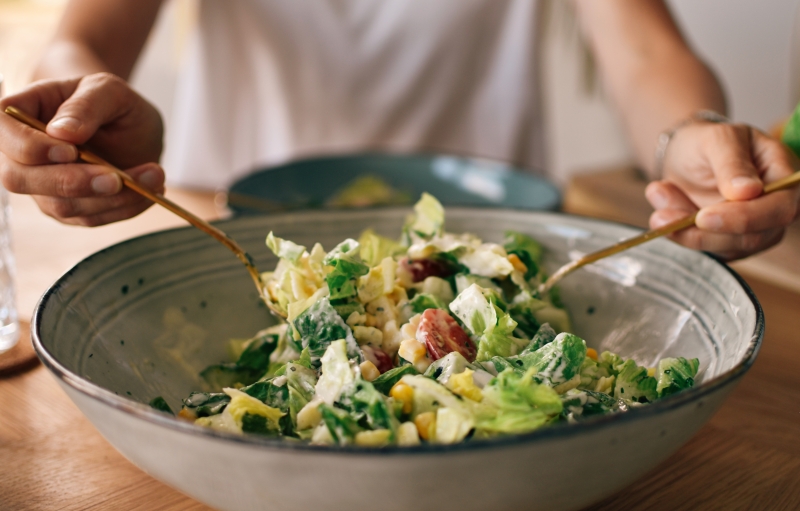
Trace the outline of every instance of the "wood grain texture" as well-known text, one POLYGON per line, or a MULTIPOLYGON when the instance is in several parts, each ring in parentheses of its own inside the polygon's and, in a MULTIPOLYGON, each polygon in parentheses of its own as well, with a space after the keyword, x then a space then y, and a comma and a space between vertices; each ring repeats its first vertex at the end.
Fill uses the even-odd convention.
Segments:
POLYGON ((26 322, 20 322, 20 337, 18 343, 12 348, 6 352, 0 353, 0 376, 4 376, 29 369, 33 367, 39 363, 38 357, 33 349, 29 339, 30 338, 29 327, 26 322))
MULTIPOLYGON (((797 397, 800 382, 800 331, 796 317, 800 307, 800 293, 750 277, 750 282, 766 313, 767 329, 764 345, 755 365, 708 424, 690 442, 660 466, 617 495, 587 509, 594 511, 702 509, 709 510, 800 510, 800 401, 797 397)), ((0 379, 0 494, 0 510, 29 511, 117 510, 196 511, 209 509, 148 476, 128 462, 108 444, 74 406, 43 366, 31 371, 0 379)), ((172 224, 174 220, 153 210, 135 221, 97 230, 79 229, 60 226, 29 208, 24 221, 30 233, 45 233, 49 244, 67 248, 42 258, 42 236, 16 241, 23 293, 42 293, 34 274, 51 272, 54 264, 68 267, 86 254, 134 232, 145 232, 172 224)), ((615 204, 627 197, 634 203, 638 197, 635 184, 623 168, 617 175, 600 176, 596 192, 598 203, 615 204), (628 188, 628 192, 608 201, 604 194, 628 188)), ((184 203, 210 218, 217 215, 212 196, 182 192, 184 203)), ((619 220, 636 223, 648 214, 647 206, 640 203, 619 220)), ((614 470, 598 459, 598 470, 614 470)))

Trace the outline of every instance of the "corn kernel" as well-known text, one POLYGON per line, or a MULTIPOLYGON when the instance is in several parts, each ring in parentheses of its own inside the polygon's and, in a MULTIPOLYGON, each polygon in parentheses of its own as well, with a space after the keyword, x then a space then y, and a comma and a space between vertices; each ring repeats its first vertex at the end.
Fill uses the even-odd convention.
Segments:
POLYGON ((413 389, 408 385, 400 381, 391 388, 389 395, 403 404, 402 409, 403 413, 411 413, 413 406, 413 389))
POLYGON ((648 376, 653 377, 655 376, 656 368, 652 367, 653 368, 648 368, 647 371, 648 376))
POLYGON ((586 356, 591 359, 597 361, 598 359, 598 354, 596 350, 592 348, 587 348, 586 356))
POLYGON ((364 321, 365 325, 369 327, 375 327, 378 323, 377 319, 374 315, 370 314, 366 314, 366 317, 364 321))
POLYGON ((436 424, 436 414, 433 412, 425 412, 414 417, 414 424, 416 425, 419 436, 426 441, 432 442, 435 438, 436 424))
POLYGON ((183 407, 179 412, 177 416, 178 416, 178 418, 193 422, 197 419, 195 412, 185 407, 183 407))
POLYGON ((399 356, 413 364, 425 358, 427 354, 427 350, 424 344, 414 339, 405 339, 400 343, 400 347, 398 351, 399 356))
POLYGON ((371 361, 367 360, 360 364, 361 375, 363 379, 371 382, 380 376, 380 372, 374 364, 371 361))
POLYGON ((416 425, 412 422, 403 422, 398 428, 397 433, 398 445, 403 446, 412 446, 420 444, 420 440, 416 425))
POLYGON ((524 274, 528 271, 527 267, 519 258, 516 254, 511 254, 507 256, 508 260, 514 268, 515 270, 519 271, 524 274))
POLYGON ((355 445, 374 447, 380 447, 388 445, 391 435, 391 431, 387 429, 380 429, 376 430, 370 430, 358 432, 355 437, 355 445))
POLYGON ((446 386, 456 394, 474 401, 478 402, 482 401, 483 397, 481 389, 475 385, 473 378, 474 371, 468 368, 462 372, 451 376, 448 380, 446 386))

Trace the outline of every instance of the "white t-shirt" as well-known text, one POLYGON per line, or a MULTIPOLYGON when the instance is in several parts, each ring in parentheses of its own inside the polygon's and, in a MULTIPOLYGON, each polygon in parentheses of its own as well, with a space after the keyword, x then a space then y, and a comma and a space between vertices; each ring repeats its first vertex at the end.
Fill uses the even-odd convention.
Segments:
POLYGON ((191 187, 222 188, 255 169, 301 157, 372 150, 444 152, 498 159, 533 169, 542 169, 545 157, 537 64, 539 15, 536 0, 201 0, 199 26, 190 46, 179 81, 172 125, 168 126, 165 162, 170 182, 191 187))

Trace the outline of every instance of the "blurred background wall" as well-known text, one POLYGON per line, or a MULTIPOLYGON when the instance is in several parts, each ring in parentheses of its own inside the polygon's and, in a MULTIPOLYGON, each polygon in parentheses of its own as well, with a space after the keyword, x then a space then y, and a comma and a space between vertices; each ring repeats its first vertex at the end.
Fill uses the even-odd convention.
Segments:
MULTIPOLYGON (((718 74, 726 88, 733 118, 766 129, 786 116, 800 97, 800 70, 798 0, 667 0, 693 46, 718 74)), ((574 22, 563 0, 553 0, 544 53, 545 99, 549 119, 550 173, 559 177, 562 184, 569 175, 628 162, 631 158, 616 118, 603 97, 602 88, 590 86, 585 57, 574 22)), ((17 91, 26 83, 32 66, 55 25, 65 0, 0 0, 0 72, 6 75, 6 93, 17 91)), ((168 0, 133 78, 134 86, 159 107, 169 123, 173 89, 182 51, 194 20, 197 0, 168 0)))

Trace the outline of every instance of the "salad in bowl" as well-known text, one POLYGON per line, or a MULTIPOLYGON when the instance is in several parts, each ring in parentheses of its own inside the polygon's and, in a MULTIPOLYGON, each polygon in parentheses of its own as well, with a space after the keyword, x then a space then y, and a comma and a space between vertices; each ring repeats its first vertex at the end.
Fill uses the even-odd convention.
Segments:
MULTIPOLYGON (((266 291, 288 321, 264 330, 249 339, 230 341, 231 362, 212 365, 200 374, 208 386, 184 398, 179 417, 216 430, 276 437, 322 445, 413 446, 423 443, 452 444, 469 440, 524 433, 562 422, 576 422, 596 415, 622 413, 693 386, 698 371, 699 359, 663 358, 653 367, 645 367, 609 351, 598 353, 572 332, 569 316, 556 289, 543 296, 536 291, 546 277, 542 265, 543 247, 524 233, 508 231, 502 244, 486 243, 474 235, 444 232, 444 209, 433 196, 424 193, 404 225, 399 242, 366 230, 358 240, 348 238, 327 252, 319 243, 309 248, 269 233, 266 244, 281 259, 274 271, 262 275, 266 291)), ((173 412, 162 398, 155 398, 150 404, 167 413, 173 412)))

